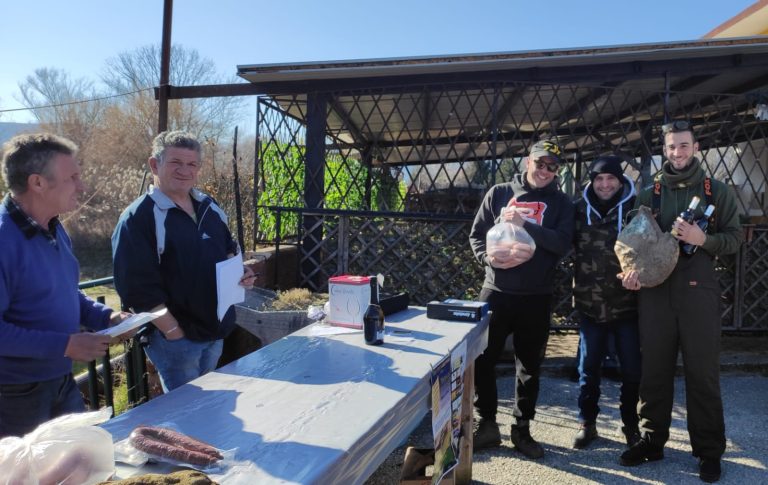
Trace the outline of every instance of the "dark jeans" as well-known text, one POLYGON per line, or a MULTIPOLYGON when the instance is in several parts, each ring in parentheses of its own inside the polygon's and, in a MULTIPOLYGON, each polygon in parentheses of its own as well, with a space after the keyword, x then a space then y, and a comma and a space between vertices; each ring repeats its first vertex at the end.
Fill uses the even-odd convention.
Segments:
POLYGON ((77 388, 73 377, 71 373, 65 376, 47 381, 25 384, 6 384, 0 385, 0 438, 7 436, 21 436, 33 430, 39 425, 53 418, 66 414, 85 411, 85 407, 82 396, 77 388))
POLYGON ((539 379, 540 367, 544 357, 549 334, 551 295, 511 295, 483 288, 478 300, 488 302, 492 313, 489 326, 488 346, 482 355, 475 362, 476 407, 481 418, 495 422, 498 402, 495 367, 503 351, 507 337, 512 334, 515 356, 516 373, 515 400, 513 415, 519 420, 529 420, 534 418, 539 389, 539 379))
POLYGON ((586 317, 580 321, 579 375, 580 392, 578 400, 580 423, 595 423, 599 410, 598 401, 600 396, 601 368, 608 352, 610 340, 614 340, 617 354, 621 366, 622 380, 620 406, 622 421, 626 427, 636 428, 639 420, 637 410, 641 369, 641 360, 638 324, 635 319, 598 323, 586 317))

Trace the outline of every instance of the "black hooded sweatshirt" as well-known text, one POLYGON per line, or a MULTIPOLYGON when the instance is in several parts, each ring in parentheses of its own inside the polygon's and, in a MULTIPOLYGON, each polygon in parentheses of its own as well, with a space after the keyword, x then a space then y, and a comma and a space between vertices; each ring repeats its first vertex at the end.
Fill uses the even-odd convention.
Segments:
POLYGON ((484 288, 511 294, 552 294, 553 282, 557 263, 571 248, 574 226, 574 207, 568 196, 558 189, 557 178, 543 188, 534 188, 529 185, 523 173, 515 176, 513 181, 493 186, 487 193, 475 217, 469 238, 474 255, 485 267, 484 288), (523 227, 535 241, 536 249, 532 258, 526 262, 514 268, 502 269, 493 268, 488 262, 486 252, 486 234, 499 220, 502 208, 510 205, 528 208, 532 214, 525 222, 523 227))

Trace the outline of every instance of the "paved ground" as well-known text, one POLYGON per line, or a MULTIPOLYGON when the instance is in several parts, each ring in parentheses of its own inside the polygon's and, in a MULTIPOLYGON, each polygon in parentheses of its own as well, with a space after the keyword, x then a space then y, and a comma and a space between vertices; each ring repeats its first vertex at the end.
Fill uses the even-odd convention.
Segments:
MULTIPOLYGON (((684 380, 679 376, 676 381, 676 393, 671 436, 666 448, 664 460, 630 468, 619 466, 618 457, 624 449, 618 405, 619 384, 605 380, 598 427, 601 437, 586 450, 571 449, 572 439, 577 430, 576 401, 579 387, 568 379, 577 339, 574 335, 554 336, 550 342, 536 419, 532 426, 532 434, 545 446, 546 454, 542 460, 532 462, 513 450, 508 436, 512 418, 510 412, 514 381, 511 367, 502 365, 499 371, 500 406, 498 419, 502 427, 504 440, 501 448, 475 453, 472 484, 560 484, 615 483, 678 484, 699 483, 696 458, 691 457, 685 418, 684 380)), ((723 344, 721 385, 726 413, 727 450, 723 460, 723 475, 720 484, 751 484, 768 483, 768 344, 768 337, 741 338, 725 338, 723 344)), ((395 451, 366 484, 397 484, 404 448, 395 451)), ((432 439, 427 420, 409 438, 409 445, 428 447, 432 439)))

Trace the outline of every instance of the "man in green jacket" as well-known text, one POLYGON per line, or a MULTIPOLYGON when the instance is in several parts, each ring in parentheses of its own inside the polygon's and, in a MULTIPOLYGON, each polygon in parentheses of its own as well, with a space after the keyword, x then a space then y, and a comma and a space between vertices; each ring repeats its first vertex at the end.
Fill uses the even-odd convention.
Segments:
MULTIPOLYGON (((642 189, 635 206, 651 206, 662 231, 673 231, 679 241, 697 246, 699 250, 689 256, 681 252, 675 268, 667 280, 656 287, 640 288, 635 271, 621 275, 625 288, 639 290, 639 321, 642 356, 639 413, 643 439, 621 455, 621 465, 633 466, 663 458, 663 447, 669 436, 677 355, 682 350, 685 377, 688 426, 693 455, 699 459, 699 477, 704 482, 716 482, 721 476, 720 459, 726 447, 722 401, 719 383, 719 356, 721 331, 720 302, 721 290, 714 271, 714 257, 737 252, 743 237, 736 198, 731 189, 722 182, 710 179, 694 154, 699 148, 691 125, 683 120, 663 125, 665 161, 652 186, 642 189), (704 233, 698 225, 687 223, 677 216, 687 208, 694 195, 715 206, 714 218, 704 233)), ((699 207, 695 215, 700 218, 704 208, 699 207)))

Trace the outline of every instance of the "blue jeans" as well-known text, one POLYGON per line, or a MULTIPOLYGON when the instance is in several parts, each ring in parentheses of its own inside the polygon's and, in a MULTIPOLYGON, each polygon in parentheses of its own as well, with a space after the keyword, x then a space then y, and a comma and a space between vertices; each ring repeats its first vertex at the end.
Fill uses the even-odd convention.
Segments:
POLYGON ((223 340, 207 341, 194 341, 184 338, 168 341, 160 331, 156 330, 149 334, 146 350, 147 355, 157 370, 160 377, 162 387, 166 393, 202 375, 215 369, 223 348, 223 340))
POLYGON ((641 367, 641 358, 638 325, 637 320, 633 319, 599 323, 585 317, 580 324, 580 343, 579 374, 580 393, 578 399, 580 423, 595 423, 599 410, 598 402, 600 394, 601 367, 608 351, 609 339, 614 338, 622 375, 622 381, 620 397, 620 410, 622 421, 626 427, 637 428, 639 419, 637 413, 641 367))
POLYGON ((8 436, 21 436, 32 431, 39 425, 61 415, 85 411, 83 398, 75 384, 74 377, 70 373, 62 377, 46 381, 24 384, 6 384, 0 385, 0 438, 8 436))

